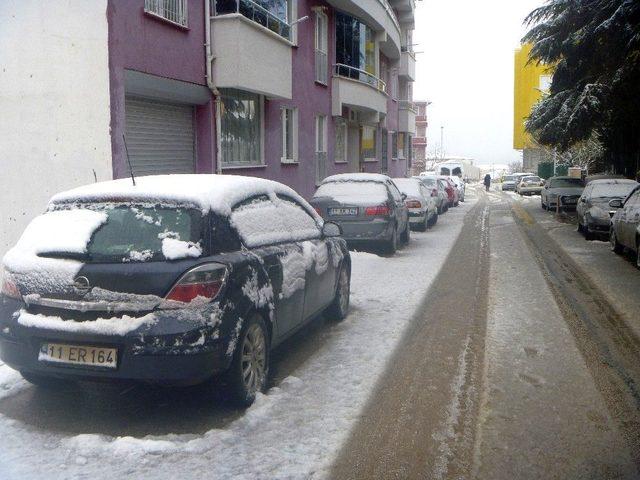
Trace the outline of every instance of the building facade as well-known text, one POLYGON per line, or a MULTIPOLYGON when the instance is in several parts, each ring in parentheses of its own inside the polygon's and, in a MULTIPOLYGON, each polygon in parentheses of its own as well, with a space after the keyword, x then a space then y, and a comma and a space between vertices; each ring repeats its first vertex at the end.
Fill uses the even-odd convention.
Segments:
POLYGON ((535 105, 549 89, 553 72, 548 66, 528 62, 532 46, 524 43, 514 54, 514 110, 513 133, 513 148, 523 152, 523 171, 537 173, 539 163, 553 161, 545 150, 536 145, 530 135, 525 129, 525 123, 535 105))
POLYGON ((406 176, 411 168, 416 109, 411 97, 416 65, 412 46, 415 0, 226 0, 52 0, 46 10, 36 0, 8 0, 0 4, 0 54, 7 59, 7 71, 0 79, 0 107, 8 122, 0 122, 4 172, 12 185, 0 193, 2 253, 13 244, 30 219, 43 210, 51 194, 83 183, 129 176, 131 167, 135 175, 162 173, 213 173, 261 176, 286 183, 308 198, 326 175, 347 172, 383 172, 395 177, 406 176), (25 165, 31 172, 26 189, 20 182, 25 165), (52 10, 65 12, 64 18, 47 14, 52 10))
POLYGON ((413 173, 416 175, 425 170, 427 166, 427 129, 428 125, 427 108, 431 102, 425 101, 415 101, 414 103, 416 111, 415 126, 416 124, 416 133, 412 141, 413 142, 414 158, 413 173))

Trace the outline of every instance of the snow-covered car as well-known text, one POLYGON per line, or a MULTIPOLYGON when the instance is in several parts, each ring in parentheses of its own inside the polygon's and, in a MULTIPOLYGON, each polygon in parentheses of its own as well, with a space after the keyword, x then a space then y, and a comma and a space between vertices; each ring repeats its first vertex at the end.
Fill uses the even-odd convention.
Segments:
POLYGON ((598 179, 588 183, 579 200, 576 208, 578 223, 578 231, 584 234, 586 240, 591 240, 598 236, 608 238, 612 214, 615 210, 609 206, 609 202, 614 199, 623 200, 639 184, 636 181, 624 179, 598 179))
POLYGON ((620 255, 626 248, 636 254, 636 264, 640 269, 640 186, 636 186, 624 200, 614 199, 609 202, 609 206, 617 210, 611 219, 610 234, 610 240, 611 250, 620 255))
POLYGON ((525 176, 521 177, 519 182, 516 186, 516 193, 523 195, 527 195, 540 194, 544 186, 544 181, 538 176, 525 176))
POLYGON ((5 255, 0 310, 0 359, 34 384, 50 385, 70 380, 128 380, 167 384, 195 384, 222 373, 231 397, 240 404, 250 404, 266 384, 271 350, 321 311, 338 321, 348 313, 350 286, 350 257, 338 225, 323 221, 295 191, 277 182, 249 177, 209 175, 168 175, 137 178, 135 187, 128 179, 93 184, 53 196, 45 213, 32 221, 15 247, 5 255))
POLYGON ((423 185, 431 192, 431 196, 435 199, 436 203, 437 213, 440 215, 444 214, 448 209, 448 195, 446 191, 444 182, 439 181, 436 175, 419 175, 421 176, 412 177, 420 180, 423 185))
POLYGON ((556 209, 560 200, 560 207, 564 209, 572 209, 576 208, 577 203, 584 189, 583 181, 579 178, 564 176, 556 176, 548 179, 545 184, 541 192, 541 207, 546 210, 551 209, 556 209))
POLYGON ((394 178, 393 180, 400 192, 406 195, 405 203, 409 211, 409 217, 410 225, 420 231, 425 231, 437 222, 438 215, 435 197, 432 196, 432 191, 427 189, 422 182, 414 178, 394 178))
POLYGON ((344 239, 352 245, 363 244, 379 244, 391 253, 396 252, 399 242, 408 243, 410 239, 410 229, 408 209, 405 204, 405 197, 389 177, 381 174, 355 173, 334 175, 324 179, 316 191, 310 203, 323 218, 337 223, 342 227, 344 239))
POLYGON ((515 191, 516 187, 516 183, 517 177, 514 175, 507 175, 503 177, 502 186, 502 188, 501 186, 502 191, 515 191))
POLYGON ((453 175, 454 176, 449 176, 449 180, 455 184, 458 193, 459 201, 464 203, 465 199, 465 195, 466 187, 464 182, 460 177, 453 175))

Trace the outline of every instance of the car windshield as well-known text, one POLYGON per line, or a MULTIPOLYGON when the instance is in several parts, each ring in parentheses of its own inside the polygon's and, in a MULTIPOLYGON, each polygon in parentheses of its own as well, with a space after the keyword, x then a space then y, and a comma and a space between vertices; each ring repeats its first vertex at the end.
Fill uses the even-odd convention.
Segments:
MULTIPOLYGON (((90 236, 83 259, 89 262, 123 262, 154 261, 199 256, 202 243, 201 212, 187 207, 159 206, 124 204, 87 204, 81 206, 80 210, 98 212, 106 214, 106 219, 90 236)), ((41 256, 73 257, 55 249, 41 251, 41 256)))
POLYGON ((550 188, 565 188, 563 187, 575 188, 582 187, 583 183, 581 179, 575 178, 556 178, 550 180, 550 188))
POLYGON ((615 183, 598 184, 594 185, 591 195, 591 197, 596 198, 621 198, 626 197, 637 184, 629 182, 629 183, 615 183))

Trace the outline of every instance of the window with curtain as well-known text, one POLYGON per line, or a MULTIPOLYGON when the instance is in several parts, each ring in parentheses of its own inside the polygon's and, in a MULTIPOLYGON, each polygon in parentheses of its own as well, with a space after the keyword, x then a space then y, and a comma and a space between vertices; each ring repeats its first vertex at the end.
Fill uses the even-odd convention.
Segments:
POLYGON ((223 166, 245 166, 262 164, 262 97, 259 95, 234 89, 220 89, 221 104, 221 161, 223 166))

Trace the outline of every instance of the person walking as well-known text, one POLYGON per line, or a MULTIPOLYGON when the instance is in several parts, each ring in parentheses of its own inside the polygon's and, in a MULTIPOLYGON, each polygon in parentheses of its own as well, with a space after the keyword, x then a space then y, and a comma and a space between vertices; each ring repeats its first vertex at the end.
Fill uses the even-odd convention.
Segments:
POLYGON ((484 178, 484 184, 487 192, 489 191, 491 183, 491 178, 490 174, 487 173, 484 178))

